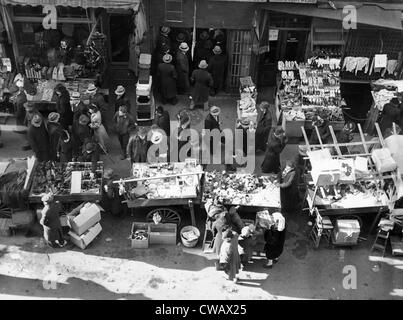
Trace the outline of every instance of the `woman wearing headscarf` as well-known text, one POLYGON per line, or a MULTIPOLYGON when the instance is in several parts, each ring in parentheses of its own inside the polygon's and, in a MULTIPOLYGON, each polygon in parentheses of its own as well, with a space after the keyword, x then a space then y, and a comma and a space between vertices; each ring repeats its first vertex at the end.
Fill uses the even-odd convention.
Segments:
POLYGON ((89 106, 90 120, 91 121, 89 125, 93 130, 95 141, 100 144, 100 145, 104 152, 107 152, 108 148, 107 148, 109 140, 109 136, 103 124, 102 125, 102 120, 101 113, 98 108, 95 104, 89 106))
POLYGON ((158 64, 157 72, 157 76, 159 80, 160 86, 160 92, 163 104, 169 103, 173 105, 177 104, 178 101, 177 96, 176 85, 177 73, 175 68, 172 64, 172 57, 169 53, 163 56, 163 62, 158 64))
POLYGON ((266 268, 272 268, 273 264, 274 263, 278 262, 279 258, 283 251, 285 241, 286 225, 285 219, 280 212, 276 212, 271 215, 272 220, 270 228, 266 229, 264 233, 264 237, 266 244, 265 242, 264 250, 266 254, 267 262, 264 266, 266 268))
POLYGON ((252 238, 252 234, 254 229, 253 225, 249 225, 242 228, 241 233, 238 239, 239 245, 238 251, 239 251, 241 262, 244 265, 251 262, 253 252, 252 243, 253 242, 252 238))
POLYGON ((48 245, 52 247, 56 247, 57 246, 61 247, 65 246, 66 242, 63 236, 60 220, 60 215, 59 215, 62 210, 60 202, 55 202, 53 195, 49 194, 45 194, 41 199, 43 203, 44 207, 41 212, 42 216, 41 215, 40 223, 43 227, 44 233, 44 238, 48 245))
POLYGON ((219 261, 228 277, 228 280, 233 281, 237 284, 238 279, 237 275, 238 275, 241 267, 241 263, 239 254, 238 249, 238 234, 230 229, 223 232, 223 241, 221 247, 220 253, 220 257, 219 261))
POLYGON ((72 127, 73 117, 73 112, 70 103, 70 95, 66 88, 61 84, 58 84, 55 88, 55 92, 57 96, 56 107, 57 114, 58 112, 60 116, 60 123, 63 128, 63 129, 68 130, 71 125, 72 127))
POLYGON ((257 119, 257 126, 255 136, 256 145, 255 149, 256 151, 260 150, 264 151, 265 150, 269 135, 272 129, 276 125, 276 121, 270 109, 270 104, 266 101, 262 101, 259 106, 260 112, 257 119))
POLYGON ((280 185, 279 183, 280 191, 280 195, 282 212, 289 213, 295 212, 296 209, 299 204, 298 178, 296 173, 295 162, 288 160, 284 169, 279 176, 280 185))
POLYGON ((277 127, 269 136, 266 149, 265 156, 263 163, 261 168, 263 173, 273 173, 277 174, 280 170, 280 155, 286 144, 288 140, 284 133, 284 131, 281 127, 277 127))

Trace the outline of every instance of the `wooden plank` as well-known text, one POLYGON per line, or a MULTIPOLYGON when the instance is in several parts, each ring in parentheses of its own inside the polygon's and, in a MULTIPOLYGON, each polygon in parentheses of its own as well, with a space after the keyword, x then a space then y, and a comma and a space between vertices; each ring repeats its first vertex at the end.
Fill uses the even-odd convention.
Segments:
POLYGON ((376 121, 375 126, 378 136, 380 142, 382 147, 385 147, 385 143, 383 137, 383 136, 378 123, 376 121))
POLYGON ((365 153, 369 153, 366 140, 365 141, 365 137, 364 135, 360 124, 358 122, 358 127, 360 135, 362 142, 365 152, 365 153))
POLYGON ((305 129, 302 125, 301 128, 305 141, 306 145, 308 149, 308 151, 311 151, 311 148, 308 137, 307 136, 305 129))
POLYGON ((319 133, 319 131, 317 127, 318 126, 314 126, 316 132, 320 145, 320 146, 323 150, 324 146, 323 148, 323 143, 319 133))
POLYGON ((335 148, 339 156, 343 156, 342 155, 340 148, 338 144, 337 139, 332 126, 329 126, 329 129, 333 140, 335 144, 335 148))

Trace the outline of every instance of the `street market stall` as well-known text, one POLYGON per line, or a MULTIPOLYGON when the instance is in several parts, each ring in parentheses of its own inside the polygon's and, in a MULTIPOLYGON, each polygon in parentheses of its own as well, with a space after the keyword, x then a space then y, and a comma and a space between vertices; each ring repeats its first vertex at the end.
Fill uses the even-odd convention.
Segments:
POLYGON ((126 200, 124 201, 130 209, 145 207, 157 207, 148 213, 146 219, 149 222, 153 221, 154 214, 158 213, 161 218, 161 223, 174 223, 180 226, 181 220, 180 215, 170 206, 189 206, 192 224, 195 227, 196 221, 194 211, 194 204, 200 204, 201 190, 201 179, 204 172, 201 166, 193 159, 188 159, 184 162, 160 163, 134 163, 132 170, 132 177, 118 181, 113 182, 118 183, 123 191, 126 200))
MULTIPOLYGON (((378 125, 376 124, 378 136, 367 142, 360 126, 358 123, 361 141, 346 143, 338 143, 333 128, 329 127, 334 143, 315 145, 310 145, 305 130, 301 127, 305 138, 308 163, 305 176, 307 190, 306 197, 311 215, 325 217, 337 225, 339 220, 348 219, 358 221, 361 228, 363 224, 361 217, 374 215, 370 233, 374 228, 381 216, 385 215, 393 205, 395 200, 397 178, 396 171, 397 165, 391 156, 390 151, 386 147, 378 125)), ((333 244, 338 244, 336 240, 333 244)))
POLYGON ((333 58, 309 58, 306 64, 300 64, 294 63, 286 68, 280 60, 278 68, 281 73, 281 78, 275 101, 278 118, 281 122, 287 136, 292 137, 302 137, 300 127, 303 126, 307 129, 312 129, 312 118, 317 115, 328 121, 336 131, 341 130, 344 124, 344 117, 341 105, 340 85, 339 74, 339 66, 340 60, 333 58))
POLYGON ((44 193, 53 192, 55 200, 59 201, 64 204, 83 202, 96 202, 101 199, 102 191, 101 191, 103 176, 103 162, 98 162, 95 169, 92 163, 81 162, 58 163, 49 161, 50 162, 38 163, 36 162, 32 171, 32 184, 29 195, 29 202, 33 204, 41 203, 41 198, 44 193))

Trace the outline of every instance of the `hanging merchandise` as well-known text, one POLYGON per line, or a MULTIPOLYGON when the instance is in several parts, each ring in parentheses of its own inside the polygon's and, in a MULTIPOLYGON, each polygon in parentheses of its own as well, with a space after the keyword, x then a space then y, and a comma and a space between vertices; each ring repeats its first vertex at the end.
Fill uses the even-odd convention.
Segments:
POLYGON ((376 54, 374 58, 374 68, 386 68, 387 66, 387 55, 385 54, 376 54))

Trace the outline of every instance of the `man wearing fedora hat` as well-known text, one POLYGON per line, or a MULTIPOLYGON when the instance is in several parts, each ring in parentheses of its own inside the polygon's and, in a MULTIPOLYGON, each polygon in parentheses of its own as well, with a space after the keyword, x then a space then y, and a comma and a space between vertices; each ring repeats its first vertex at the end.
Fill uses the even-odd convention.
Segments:
MULTIPOLYGON (((209 113, 206 117, 204 124, 204 129, 212 131, 212 130, 216 129, 220 131, 221 131, 221 126, 220 128, 221 123, 219 117, 220 112, 221 114, 221 110, 219 107, 215 106, 211 106, 209 109, 209 113)), ((212 155, 214 151, 214 147, 213 143, 214 141, 211 136, 210 145, 210 152, 212 155)))
POLYGON ((44 123, 43 119, 40 115, 36 114, 32 117, 31 123, 28 128, 27 137, 32 150, 33 150, 35 156, 39 162, 48 161, 50 160, 49 153, 50 148, 49 141, 49 137, 46 129, 44 123))
POLYGON ((116 96, 115 107, 115 112, 117 112, 118 111, 120 106, 125 105, 127 109, 127 112, 131 113, 131 104, 129 99, 126 95, 126 91, 124 87, 125 86, 119 85, 118 86, 115 91, 116 96))
POLYGON ((207 111, 208 107, 209 92, 213 85, 213 79, 211 75, 207 70, 208 65, 206 61, 202 60, 199 64, 199 69, 193 71, 191 77, 191 81, 194 85, 191 102, 190 109, 192 109, 196 106, 203 106, 204 110, 207 111))
POLYGON ((212 75, 214 84, 213 85, 212 95, 216 95, 221 89, 222 91, 224 87, 225 75, 227 64, 227 59, 226 55, 223 54, 222 51, 221 47, 217 46, 215 46, 213 50, 214 55, 210 58, 209 63, 208 69, 211 74, 212 75))
POLYGON ((52 161, 56 161, 58 160, 57 153, 57 146, 59 142, 61 136, 63 132, 63 129, 59 122, 60 116, 59 114, 55 112, 51 112, 48 116, 48 124, 47 126, 49 138, 50 151, 49 149, 50 160, 52 161))
POLYGON ((160 29, 160 33, 158 38, 157 41, 156 46, 157 50, 161 50, 163 46, 169 46, 167 47, 171 48, 171 40, 169 36, 171 31, 170 27, 166 26, 162 26, 160 29))
POLYGON ((150 145, 150 143, 147 139, 147 131, 144 127, 140 127, 137 132, 137 134, 133 134, 130 138, 127 147, 127 152, 126 152, 128 156, 131 160, 131 164, 136 163, 140 163, 147 162, 147 157, 148 149, 150 145))
POLYGON ((183 42, 179 45, 179 49, 176 56, 177 83, 178 92, 181 94, 188 94, 189 90, 190 90, 189 73, 189 59, 187 53, 189 51, 189 47, 187 43, 183 42))
POLYGON ((172 60, 172 56, 170 54, 166 54, 163 58, 163 62, 158 65, 157 72, 157 76, 159 80, 160 88, 161 99, 163 104, 169 103, 173 105, 176 105, 178 101, 177 98, 176 85, 177 73, 174 66, 171 64, 172 60))
POLYGON ((121 105, 118 110, 115 114, 113 120, 115 132, 117 133, 119 142, 121 147, 122 154, 121 161, 127 158, 126 150, 129 139, 129 135, 131 131, 135 130, 136 124, 132 116, 128 113, 126 105, 121 105))
POLYGON ((97 167, 97 162, 100 161, 100 149, 99 145, 95 142, 91 140, 87 140, 85 144, 82 151, 81 155, 78 157, 78 161, 81 162, 91 162, 92 164, 92 172, 95 172, 97 167))
POLYGON ((106 119, 108 118, 106 113, 108 109, 108 105, 105 101, 103 94, 99 92, 98 88, 95 84, 91 83, 91 85, 90 83, 86 92, 90 96, 89 103, 90 107, 92 104, 96 105, 101 113, 102 118, 103 120, 103 124, 107 130, 107 123, 106 119))
POLYGON ((84 114, 81 114, 77 121, 73 123, 72 133, 73 151, 73 157, 75 160, 80 156, 84 143, 90 139, 91 137, 91 130, 89 126, 90 120, 88 116, 84 114))

